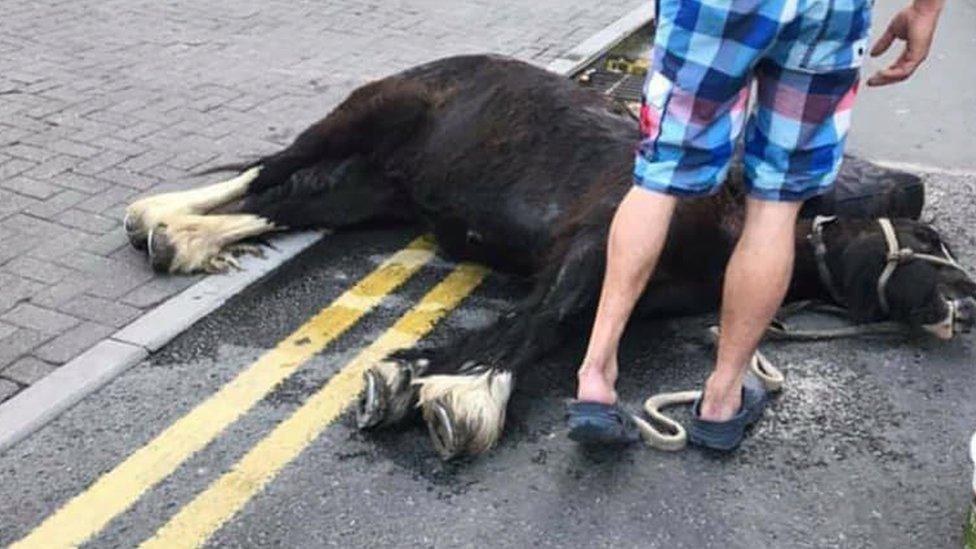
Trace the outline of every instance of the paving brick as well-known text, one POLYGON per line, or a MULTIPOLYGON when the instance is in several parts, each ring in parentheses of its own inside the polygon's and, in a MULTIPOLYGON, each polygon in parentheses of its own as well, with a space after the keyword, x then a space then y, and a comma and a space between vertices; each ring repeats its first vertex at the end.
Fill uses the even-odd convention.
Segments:
POLYGON ((30 385, 52 372, 58 367, 33 357, 23 357, 0 371, 0 376, 23 385, 30 385))
POLYGON ((18 328, 15 326, 1 322, 0 323, 0 340, 2 340, 8 336, 14 333, 18 328))
POLYGON ((64 258, 71 255, 91 241, 97 236, 75 229, 66 228, 64 232, 59 234, 54 238, 37 238, 35 243, 26 253, 32 257, 56 262, 60 264, 71 266, 64 258))
POLYGON ((157 305, 197 282, 202 276, 173 276, 157 277, 150 280, 124 296, 121 301, 132 306, 144 309, 157 305))
POLYGON ((53 185, 46 183, 24 176, 16 176, 9 179, 0 181, 0 186, 14 192, 40 199, 45 199, 57 193, 60 189, 53 185))
POLYGON ((120 163, 128 158, 128 155, 116 151, 108 150, 101 150, 103 151, 89 157, 84 161, 75 166, 72 171, 76 173, 91 175, 95 175, 109 168, 116 166, 120 163))
POLYGON ((45 284, 13 274, 0 272, 0 302, 0 312, 5 312, 45 288, 45 284))
POLYGON ((0 317, 4 322, 44 333, 57 334, 63 332, 80 323, 77 318, 55 311, 40 307, 30 303, 21 303, 0 317))
POLYGON ((118 220, 104 217, 94 213, 86 212, 76 209, 70 209, 63 212, 57 216, 57 221, 66 226, 76 228, 94 234, 102 235, 120 225, 118 220))
POLYGON ((61 310, 71 315, 106 325, 121 328, 136 318, 142 313, 139 309, 110 300, 87 295, 82 295, 62 306, 61 310))
POLYGON ((47 308, 56 309, 82 295, 91 287, 97 283, 98 279, 89 275, 88 273, 77 273, 49 287, 39 290, 30 297, 30 302, 47 308))
POLYGON ((40 146, 36 146, 21 142, 15 145, 9 146, 3 149, 5 154, 35 163, 42 162, 57 155, 56 153, 40 146))
POLYGON ((29 279, 48 284, 55 284, 71 274, 73 271, 65 267, 60 266, 28 256, 20 256, 8 262, 1 267, 3 271, 29 279))
POLYGON ((23 208, 23 212, 36 217, 51 219, 65 210, 74 206, 86 198, 86 195, 77 191, 68 189, 64 190, 45 200, 23 208))
POLYGON ((48 362, 62 364, 69 361, 89 348, 99 341, 114 333, 115 328, 92 322, 83 322, 35 349, 32 354, 48 362))
POLYGON ((64 155, 60 155, 40 163, 23 173, 30 177, 41 180, 47 180, 66 172, 74 165, 78 162, 78 159, 64 155))
POLYGON ((29 207, 39 204, 39 200, 0 188, 0 219, 5 219, 20 212, 29 207))
POLYGON ((38 346, 54 337, 50 334, 28 329, 18 329, 16 332, 0 340, 0 368, 12 363, 23 356, 29 353, 38 346))
POLYGON ((113 182, 118 185, 123 185, 134 189, 145 190, 159 183, 159 179, 153 177, 145 172, 139 173, 120 167, 114 167, 103 172, 98 176, 113 182))
POLYGON ((69 231, 67 229, 50 221, 29 215, 20 214, 16 214, 0 222, 0 226, 17 232, 22 234, 42 237, 47 238, 54 238, 69 231))
POLYGON ((89 194, 93 194, 103 191, 112 185, 106 180, 74 172, 69 173, 62 173, 52 178, 53 182, 60 186, 69 188, 89 194))
POLYGON ((182 170, 187 171, 201 167, 217 156, 214 152, 195 151, 187 152, 181 153, 166 161, 167 165, 182 170))
POLYGON ((57 152, 72 156, 86 158, 91 156, 99 152, 99 149, 70 140, 64 139, 48 144, 47 148, 57 152))
POLYGON ((35 162, 18 158, 0 164, 0 180, 6 180, 23 173, 32 168, 36 167, 37 163, 35 162))
POLYGON ((95 213, 100 213, 115 205, 126 202, 133 198, 137 191, 126 187, 111 187, 103 191, 80 202, 77 206, 78 209, 95 213))
MULTIPOLYGON (((145 260, 141 268, 131 268, 114 273, 110 276, 101 278, 86 292, 92 295, 110 299, 118 299, 132 290, 144 284, 151 279, 157 276, 145 260)), ((142 256, 142 252, 135 251, 128 246, 123 246, 126 252, 142 256)))
POLYGON ((84 245, 83 250, 102 256, 109 256, 120 248, 130 245, 127 235, 123 227, 119 227, 109 232, 108 232, 84 245))
POLYGON ((21 390, 21 386, 15 382, 0 378, 0 402, 7 400, 17 394, 21 390))
POLYGON ((80 250, 77 250, 60 256, 52 258, 55 262, 92 275, 108 275, 126 268, 124 264, 111 259, 80 250))
MULTIPOLYGON (((0 241, 0 265, 16 257, 33 251, 41 240, 38 236, 24 235, 18 232, 6 228, 0 227, 5 233, 16 235, 11 237, 7 237, 0 241)), ((3 302, 2 292, 0 292, 0 303, 3 302)))

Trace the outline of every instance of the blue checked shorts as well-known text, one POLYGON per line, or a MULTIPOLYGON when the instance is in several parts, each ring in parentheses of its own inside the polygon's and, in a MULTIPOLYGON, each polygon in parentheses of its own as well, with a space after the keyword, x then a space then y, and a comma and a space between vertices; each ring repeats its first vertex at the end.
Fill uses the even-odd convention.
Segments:
POLYGON ((757 199, 799 201, 829 190, 840 167, 854 99, 858 89, 860 64, 866 50, 873 0, 659 0, 658 19, 650 70, 644 85, 641 115, 641 139, 635 161, 635 181, 638 187, 680 196, 696 196, 714 193, 725 179, 737 141, 745 127, 744 164, 748 193, 757 199), (754 109, 749 109, 753 82, 756 88, 754 109))

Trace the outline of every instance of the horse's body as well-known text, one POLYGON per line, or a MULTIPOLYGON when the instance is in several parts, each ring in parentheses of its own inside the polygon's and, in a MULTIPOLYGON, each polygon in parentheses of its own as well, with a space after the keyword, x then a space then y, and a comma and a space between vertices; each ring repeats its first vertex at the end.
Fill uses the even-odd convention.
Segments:
MULTIPOLYGON (((564 78, 517 61, 486 55, 440 60, 364 86, 321 121, 306 129, 289 148, 259 160, 235 179, 208 188, 145 199, 131 206, 125 223, 134 244, 147 246, 154 266, 172 272, 218 270, 233 262, 234 242, 275 229, 342 228, 392 220, 421 224, 434 233, 442 252, 454 259, 479 261, 495 269, 535 278, 535 289, 526 300, 484 332, 421 356, 404 352, 397 361, 375 366, 359 418, 363 427, 395 424, 419 403, 444 455, 483 451, 498 439, 515 374, 554 348, 566 324, 593 310, 603 274, 606 235, 615 207, 630 187, 636 125, 624 110, 604 96, 579 87, 564 78), (209 215, 215 208, 230 204, 226 214, 209 215)), ((895 217, 901 243, 921 251, 938 252, 942 245, 936 232, 914 220, 921 209, 920 183, 911 176, 878 170, 853 160, 840 175, 847 188, 854 181, 875 191, 855 201, 828 195, 807 206, 822 213, 856 213, 829 225, 823 234, 829 250, 823 260, 844 303, 858 319, 883 316, 870 290, 884 266, 885 243, 868 217, 895 217)), ((724 268, 741 228, 743 200, 734 181, 712 197, 682 201, 678 206, 661 262, 638 307, 639 315, 689 314, 717 307, 724 268)), ((970 280, 926 264, 908 263, 888 282, 889 316, 919 327, 943 320, 949 303, 976 293, 970 280)), ((789 298, 830 298, 808 239, 812 224, 801 220, 797 233, 797 264, 789 298)))

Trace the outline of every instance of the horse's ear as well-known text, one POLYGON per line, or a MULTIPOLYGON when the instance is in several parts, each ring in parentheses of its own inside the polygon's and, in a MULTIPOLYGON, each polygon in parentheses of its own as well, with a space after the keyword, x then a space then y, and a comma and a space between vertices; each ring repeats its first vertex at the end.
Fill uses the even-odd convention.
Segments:
POLYGON ((879 260, 882 256, 881 250, 870 241, 862 240, 847 246, 841 257, 843 274, 841 291, 851 314, 856 320, 863 321, 876 319, 882 316, 881 307, 877 295, 877 283, 884 267, 879 260))

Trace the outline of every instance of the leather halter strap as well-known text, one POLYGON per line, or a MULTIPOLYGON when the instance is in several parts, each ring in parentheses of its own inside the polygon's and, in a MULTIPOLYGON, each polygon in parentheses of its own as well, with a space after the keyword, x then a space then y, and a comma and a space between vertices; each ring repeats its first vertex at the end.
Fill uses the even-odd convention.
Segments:
MULTIPOLYGON (((891 313, 891 307, 888 301, 888 284, 898 267, 913 260, 925 261, 941 267, 948 267, 966 274, 966 270, 955 259, 943 243, 941 256, 919 253, 910 248, 902 248, 898 240, 898 234, 893 223, 886 217, 880 217, 878 222, 888 250, 885 255, 885 266, 877 282, 878 303, 881 307, 881 312, 887 315, 891 313)), ((823 234, 824 226, 837 220, 837 216, 818 216, 813 219, 813 228, 810 234, 810 242, 813 246, 813 254, 817 261, 817 271, 820 275, 820 281, 837 304, 844 305, 844 300, 834 284, 834 279, 827 264, 827 246, 823 234)))
POLYGON ((809 239, 813 247, 819 276, 822 285, 827 289, 835 303, 842 305, 844 301, 840 293, 833 282, 833 278, 827 263, 827 249, 823 233, 825 225, 829 224, 837 220, 837 216, 816 216, 812 223, 811 233, 809 239))
POLYGON ((919 253, 910 248, 901 248, 897 237, 897 233, 890 219, 886 218, 879 218, 878 222, 886 241, 887 248, 886 265, 877 283, 878 298, 882 311, 886 315, 890 313, 890 308, 887 296, 887 285, 895 271, 902 264, 915 260, 922 260, 940 266, 956 269, 966 274, 965 270, 953 257, 946 246, 942 244, 941 249, 943 256, 919 253))
MULTIPOLYGON (((953 268, 966 274, 965 270, 956 260, 943 243, 941 249, 943 256, 919 253, 910 248, 902 248, 900 244, 893 224, 889 218, 879 218, 877 222, 885 239, 887 250, 885 258, 886 264, 876 284, 878 301, 882 311, 886 315, 890 314, 890 306, 887 296, 887 286, 898 267, 913 260, 925 261, 939 266, 953 268)), ((818 216, 813 220, 810 240, 814 249, 814 253, 821 282, 836 303, 843 305, 844 301, 834 282, 826 260, 827 248, 823 233, 826 225, 836 221, 837 216, 818 216)))

